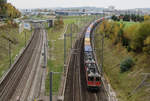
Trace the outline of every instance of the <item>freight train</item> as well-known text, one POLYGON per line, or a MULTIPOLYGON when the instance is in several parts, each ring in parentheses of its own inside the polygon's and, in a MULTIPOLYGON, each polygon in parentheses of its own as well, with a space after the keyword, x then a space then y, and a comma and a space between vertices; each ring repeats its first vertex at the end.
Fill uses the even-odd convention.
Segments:
MULTIPOLYGON (((102 22, 104 20, 104 18, 102 18, 97 20, 96 20, 91 23, 87 29, 85 33, 84 40, 84 68, 86 77, 86 81, 88 90, 94 89, 99 90, 99 89, 101 85, 101 79, 100 70, 99 72, 98 67, 97 65, 94 57, 92 44, 91 42, 91 38, 93 30, 97 25, 98 24, 102 22)), ((107 19, 108 19, 111 17, 105 17, 106 20, 107 19)))

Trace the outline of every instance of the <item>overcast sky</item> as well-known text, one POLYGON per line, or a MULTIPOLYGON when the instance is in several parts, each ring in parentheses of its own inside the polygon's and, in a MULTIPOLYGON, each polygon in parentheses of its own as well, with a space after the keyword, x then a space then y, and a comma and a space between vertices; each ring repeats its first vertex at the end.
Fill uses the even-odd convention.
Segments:
POLYGON ((8 0, 8 2, 10 2, 15 6, 18 8, 45 8, 62 7, 76 7, 85 6, 89 6, 94 7, 92 6, 99 7, 107 7, 111 5, 115 6, 118 9, 122 9, 139 8, 150 8, 150 0, 8 0))

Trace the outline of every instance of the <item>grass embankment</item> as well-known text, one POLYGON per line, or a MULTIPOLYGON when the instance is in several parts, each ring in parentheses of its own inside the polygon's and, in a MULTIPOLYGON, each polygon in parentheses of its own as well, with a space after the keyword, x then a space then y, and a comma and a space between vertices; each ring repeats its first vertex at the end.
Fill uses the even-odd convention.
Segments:
MULTIPOLYGON (((64 19, 64 28, 60 30, 54 30, 54 27, 49 29, 48 28, 48 32, 49 48, 50 46, 49 51, 49 55, 50 59, 48 61, 48 74, 50 71, 57 72, 63 72, 64 64, 64 37, 63 33, 68 23, 68 28, 66 34, 70 34, 71 33, 70 31, 71 23, 72 25, 72 26, 73 41, 72 41, 73 43, 77 34, 80 30, 81 27, 85 24, 81 18, 80 20, 77 16, 77 18, 69 18, 64 19)), ((53 91, 56 95, 58 91, 58 90, 61 80, 61 75, 63 74, 54 74, 53 77, 53 91)), ((68 37, 66 38, 67 42, 66 40, 67 49, 67 53, 68 55, 71 46, 70 41, 70 37, 68 37)), ((49 75, 47 75, 46 86, 46 95, 50 94, 49 93, 49 75)))
POLYGON ((122 23, 125 24, 125 25, 124 29, 129 27, 133 25, 134 24, 138 24, 138 22, 134 22, 122 21, 117 22, 120 24, 122 23))
MULTIPOLYGON (((141 74, 144 73, 148 73, 150 72, 150 68, 149 67, 150 63, 149 60, 150 56, 146 55, 143 53, 138 53, 140 54, 130 51, 132 52, 128 52, 127 49, 120 44, 114 45, 112 44, 112 40, 107 38, 105 38, 104 41, 104 69, 103 67, 104 73, 105 75, 112 87, 115 91, 119 100, 120 101, 149 101, 150 99, 150 88, 147 86, 143 86, 135 91, 136 92, 133 92, 136 87, 141 83, 144 78, 145 77, 141 74), (122 73, 120 71, 120 65, 121 61, 125 59, 127 57, 132 57, 134 60, 135 64, 129 71, 122 73)), ((100 41, 101 37, 100 35, 96 35, 95 40, 95 46, 96 48, 101 49, 100 41)), ((99 62, 101 61, 100 58, 100 50, 96 50, 97 57, 99 62)), ((129 26, 131 23, 126 22, 128 23, 125 25, 129 26)), ((148 83, 148 80, 147 81, 148 83)))
POLYGON ((31 35, 31 31, 29 31, 25 30, 25 31, 19 34, 18 29, 17 27, 7 26, 4 28, 0 28, 0 77, 8 70, 9 66, 9 56, 8 51, 9 47, 8 40, 7 40, 3 37, 6 37, 13 41, 13 43, 11 45, 11 52, 12 64, 15 60, 15 58, 16 56, 25 45, 25 37, 24 32, 26 32, 27 38, 27 42, 28 40, 31 35))

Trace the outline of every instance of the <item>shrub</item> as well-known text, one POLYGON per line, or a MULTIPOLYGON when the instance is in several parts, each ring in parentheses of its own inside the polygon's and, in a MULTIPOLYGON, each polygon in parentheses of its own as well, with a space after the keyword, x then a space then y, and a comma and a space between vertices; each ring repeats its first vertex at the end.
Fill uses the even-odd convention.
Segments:
POLYGON ((150 55, 150 46, 147 46, 143 48, 143 52, 148 55, 150 55))
POLYGON ((130 52, 132 50, 130 46, 128 46, 126 47, 128 52, 130 52))
POLYGON ((120 70, 121 72, 125 72, 129 70, 134 64, 134 62, 132 58, 131 57, 127 57, 126 59, 121 62, 120 66, 120 70))

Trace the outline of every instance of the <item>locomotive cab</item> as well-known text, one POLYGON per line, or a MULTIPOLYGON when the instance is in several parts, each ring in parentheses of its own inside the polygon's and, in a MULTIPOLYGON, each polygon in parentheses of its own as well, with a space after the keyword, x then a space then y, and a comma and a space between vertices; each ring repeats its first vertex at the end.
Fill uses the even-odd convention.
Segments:
POLYGON ((99 89, 101 85, 101 81, 100 76, 89 76, 87 82, 87 86, 88 90, 99 90, 99 89))
POLYGON ((101 85, 101 81, 100 76, 96 67, 96 64, 94 63, 86 63, 87 75, 87 85, 88 89, 99 89, 100 85, 101 85))

